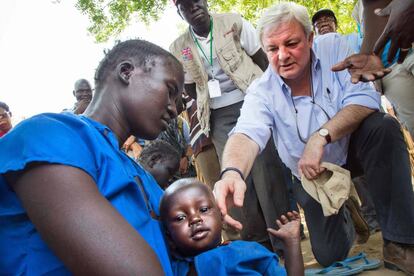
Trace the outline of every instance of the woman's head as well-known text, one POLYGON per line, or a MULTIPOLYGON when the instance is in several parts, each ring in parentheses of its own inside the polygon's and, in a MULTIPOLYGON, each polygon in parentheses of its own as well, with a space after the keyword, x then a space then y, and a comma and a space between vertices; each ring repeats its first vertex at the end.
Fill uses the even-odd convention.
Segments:
POLYGON ((207 185, 203 184, 194 178, 184 178, 175 182, 166 189, 160 204, 160 212, 161 220, 165 226, 167 235, 173 249, 183 256, 194 256, 216 247, 220 244, 221 240, 222 217, 219 209, 216 204, 212 191, 207 185))
POLYGON ((170 180, 177 171, 178 171, 180 162, 180 155, 171 145, 164 141, 160 140, 155 140, 144 147, 142 151, 138 160, 141 165, 154 177, 159 185, 162 189, 166 189, 170 183, 170 180))
POLYGON ((104 108, 106 112, 100 111, 108 122, 118 124, 124 140, 131 134, 145 139, 155 139, 159 133, 167 127, 169 121, 177 116, 176 105, 176 100, 183 90, 184 75, 182 66, 176 58, 168 52, 155 44, 141 40, 129 40, 118 44, 114 48, 107 52, 105 57, 97 68, 95 76, 95 96, 91 103, 92 107, 87 109, 87 114, 93 117, 93 113, 100 113, 95 109, 104 108), (108 111, 114 114, 105 115, 108 111))

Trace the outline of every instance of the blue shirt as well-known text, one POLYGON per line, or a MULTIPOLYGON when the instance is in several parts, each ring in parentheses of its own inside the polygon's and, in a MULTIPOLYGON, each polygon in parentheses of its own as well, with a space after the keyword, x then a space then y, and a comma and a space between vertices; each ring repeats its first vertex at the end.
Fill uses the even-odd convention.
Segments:
MULTIPOLYGON (((312 59, 312 82, 316 104, 311 104, 311 96, 303 96, 291 97, 291 91, 280 76, 276 74, 270 66, 259 79, 255 80, 248 88, 243 107, 236 126, 231 133, 243 133, 249 137, 258 144, 262 151, 272 133, 279 154, 282 160, 291 170, 294 175, 299 177, 297 164, 302 155, 305 145, 299 138, 297 131, 298 127, 302 137, 306 139, 328 121, 327 113, 330 118, 347 105, 355 104, 378 110, 380 105, 380 94, 368 83, 362 83, 352 84, 347 70, 336 72, 330 71, 333 65, 343 60, 349 55, 350 51, 347 41, 337 34, 332 33, 318 37, 313 44, 312 59), (292 98, 298 111, 298 117, 295 121, 295 112, 292 98)), ((322 160, 340 165, 345 164, 347 155, 349 136, 345 136, 338 141, 325 146, 322 160)))
POLYGON ((173 262, 173 267, 174 275, 181 276, 187 275, 190 263, 193 262, 198 276, 216 276, 239 275, 248 275, 283 276, 287 275, 285 268, 279 265, 277 255, 267 249, 261 245, 255 242, 239 241, 234 241, 202 253, 192 258, 188 258, 176 261, 173 262))
POLYGON ((55 275, 65 275, 69 273, 62 263, 47 246, 28 217, 26 211, 15 193, 6 182, 4 174, 11 171, 22 171, 30 162, 40 162, 66 165, 78 168, 84 171, 92 177, 101 193, 111 204, 140 234, 147 241, 159 258, 166 275, 172 275, 171 267, 167 250, 159 222, 151 217, 149 208, 159 215, 158 207, 162 192, 152 176, 120 150, 115 136, 109 128, 84 116, 79 116, 68 113, 60 114, 41 114, 24 121, 18 125, 6 136, 0 140, 0 274, 15 275, 40 275, 48 273, 55 275), (135 176, 140 178, 149 203, 147 203, 135 181, 135 176))

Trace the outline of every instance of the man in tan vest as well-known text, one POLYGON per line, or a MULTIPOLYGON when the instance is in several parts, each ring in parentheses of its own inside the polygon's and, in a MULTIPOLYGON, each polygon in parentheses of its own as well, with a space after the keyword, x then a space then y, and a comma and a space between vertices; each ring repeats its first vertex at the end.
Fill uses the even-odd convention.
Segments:
MULTIPOLYGON (((229 133, 236 124, 244 98, 246 89, 252 81, 261 76, 268 65, 268 61, 260 46, 254 27, 238 14, 210 14, 205 0, 176 0, 177 11, 184 20, 190 25, 187 31, 172 43, 170 50, 183 64, 185 72, 185 89, 189 95, 197 101, 197 114, 202 131, 211 137, 220 160, 229 133)), ((281 244, 268 235, 266 228, 275 226, 275 220, 286 211, 288 207, 286 187, 283 174, 284 166, 281 162, 271 139, 265 151, 257 158, 252 171, 249 176, 241 175, 248 182, 246 203, 243 209, 233 209, 232 214, 242 221, 244 227, 240 234, 242 239, 258 241, 274 251, 282 249, 281 244)), ((232 168, 226 168, 220 174, 240 174, 239 170, 232 168)), ((236 237, 230 235, 231 240, 236 237)))

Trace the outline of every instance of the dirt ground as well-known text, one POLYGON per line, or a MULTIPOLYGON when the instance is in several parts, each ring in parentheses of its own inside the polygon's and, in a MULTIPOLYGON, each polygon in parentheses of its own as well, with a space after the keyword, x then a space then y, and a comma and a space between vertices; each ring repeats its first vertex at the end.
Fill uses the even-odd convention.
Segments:
MULTIPOLYGON (((378 232, 372 235, 371 235, 367 243, 362 245, 354 245, 349 256, 353 256, 361 252, 367 253, 368 258, 373 258, 378 259, 382 261, 382 239, 381 232, 378 232)), ((305 268, 316 268, 320 267, 317 263, 315 259, 311 250, 309 238, 305 239, 307 240, 302 241, 302 251, 304 258, 305 268)), ((383 263, 380 268, 370 271, 365 271, 357 275, 386 276, 401 276, 405 275, 404 273, 391 270, 384 268, 383 263)), ((309 236, 305 228, 305 233, 307 237, 309 236)))

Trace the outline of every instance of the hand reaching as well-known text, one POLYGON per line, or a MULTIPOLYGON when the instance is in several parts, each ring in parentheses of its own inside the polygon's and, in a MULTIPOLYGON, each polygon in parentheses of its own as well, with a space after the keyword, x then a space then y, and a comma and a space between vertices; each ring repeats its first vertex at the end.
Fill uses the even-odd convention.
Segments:
POLYGON ((295 243, 300 242, 300 228, 301 218, 299 213, 295 211, 291 212, 288 212, 286 216, 282 215, 280 219, 276 220, 277 226, 278 224, 279 229, 277 230, 270 228, 267 229, 268 232, 278 238, 282 240, 284 243, 288 242, 293 242, 295 243))
POLYGON ((336 64, 332 67, 332 71, 341 71, 348 68, 348 71, 351 75, 351 82, 355 84, 360 81, 367 82, 382 78, 392 70, 384 67, 379 57, 375 55, 361 54, 355 54, 348 57, 344 60, 336 64))
POLYGON ((241 230, 243 226, 240 222, 234 219, 229 215, 228 216, 228 211, 232 206, 241 207, 243 206, 244 196, 246 189, 246 184, 240 176, 236 173, 229 171, 223 178, 223 179, 215 183, 213 192, 218 206, 223 216, 224 222, 239 230, 241 230))
POLYGON ((379 16, 389 16, 388 21, 381 35, 374 46, 374 51, 377 55, 384 47, 389 39, 391 43, 387 58, 390 63, 393 60, 396 54, 398 49, 400 49, 400 55, 399 53, 398 63, 402 63, 410 50, 414 41, 414 27, 413 23, 414 19, 414 0, 393 0, 388 6, 383 9, 378 9, 374 12, 379 16))

